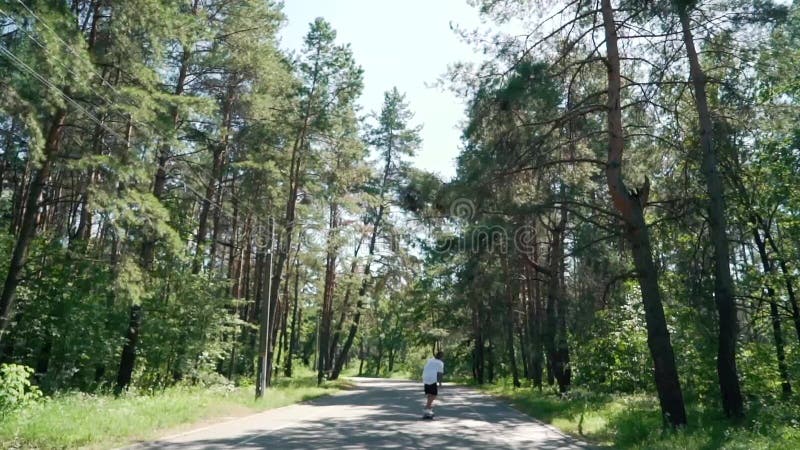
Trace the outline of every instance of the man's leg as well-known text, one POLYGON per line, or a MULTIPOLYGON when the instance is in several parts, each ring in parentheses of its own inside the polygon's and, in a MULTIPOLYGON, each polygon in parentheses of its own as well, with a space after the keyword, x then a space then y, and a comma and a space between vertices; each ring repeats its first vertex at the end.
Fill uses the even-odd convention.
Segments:
POLYGON ((431 394, 427 394, 427 400, 426 409, 430 410, 432 407, 433 402, 436 396, 431 394))

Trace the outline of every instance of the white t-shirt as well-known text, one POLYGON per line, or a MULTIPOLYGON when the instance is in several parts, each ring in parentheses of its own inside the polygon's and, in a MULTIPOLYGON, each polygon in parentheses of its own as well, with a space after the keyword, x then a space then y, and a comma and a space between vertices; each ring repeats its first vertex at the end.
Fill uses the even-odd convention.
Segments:
POLYGON ((444 373, 444 365, 442 361, 435 358, 431 358, 427 360, 427 361, 423 369, 422 379, 424 384, 436 384, 438 380, 437 373, 444 373))

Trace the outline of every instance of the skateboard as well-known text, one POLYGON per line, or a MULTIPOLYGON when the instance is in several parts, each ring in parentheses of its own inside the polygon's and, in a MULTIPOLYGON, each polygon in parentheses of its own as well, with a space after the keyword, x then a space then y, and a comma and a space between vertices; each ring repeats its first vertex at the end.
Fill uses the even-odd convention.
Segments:
POLYGON ((422 417, 422 419, 427 420, 433 420, 435 416, 433 413, 424 413, 422 417))

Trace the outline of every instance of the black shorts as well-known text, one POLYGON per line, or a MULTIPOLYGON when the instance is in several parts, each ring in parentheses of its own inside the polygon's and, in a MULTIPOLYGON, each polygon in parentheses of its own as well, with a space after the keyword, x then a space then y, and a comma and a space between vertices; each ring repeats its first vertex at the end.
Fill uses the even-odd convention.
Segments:
POLYGON ((438 386, 435 382, 434 384, 424 384, 424 390, 425 394, 437 396, 435 395, 438 395, 438 386))

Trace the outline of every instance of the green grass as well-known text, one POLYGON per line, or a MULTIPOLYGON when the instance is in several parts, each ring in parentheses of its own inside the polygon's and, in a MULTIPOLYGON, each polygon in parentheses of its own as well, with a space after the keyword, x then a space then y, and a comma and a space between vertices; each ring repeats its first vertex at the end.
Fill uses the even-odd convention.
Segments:
POLYGON ((314 377, 305 377, 294 380, 282 380, 259 401, 254 400, 254 387, 178 387, 170 388, 152 395, 131 395, 120 398, 73 393, 53 397, 4 418, 0 423, 0 448, 30 448, 51 449, 74 448, 109 448, 141 440, 152 439, 167 432, 177 432, 198 421, 217 419, 229 416, 237 416, 283 406, 328 394, 347 385, 345 381, 332 382, 317 388, 314 377))
POLYGON ((750 403, 747 418, 740 426, 734 426, 722 416, 717 407, 705 408, 691 404, 686 406, 690 424, 685 429, 677 432, 662 430, 657 399, 647 395, 605 395, 576 390, 566 398, 561 398, 557 395, 528 388, 514 389, 506 383, 483 387, 487 392, 507 399, 517 408, 544 422, 551 424, 563 431, 600 446, 622 449, 697 449, 708 450, 715 449, 748 450, 768 449, 787 450, 800 448, 800 402, 796 399, 763 403, 750 403))

